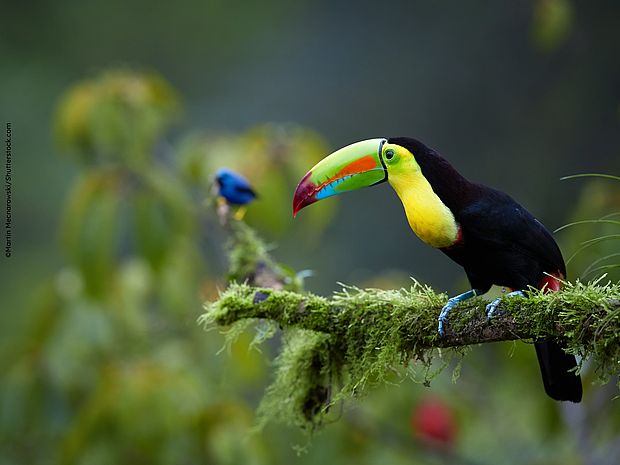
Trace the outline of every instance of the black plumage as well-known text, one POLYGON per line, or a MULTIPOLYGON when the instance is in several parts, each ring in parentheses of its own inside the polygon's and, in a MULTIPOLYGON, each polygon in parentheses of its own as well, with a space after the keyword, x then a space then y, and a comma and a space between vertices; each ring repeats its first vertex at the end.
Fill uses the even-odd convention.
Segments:
MULTIPOLYGON (((559 247, 547 229, 528 211, 505 193, 480 184, 470 182, 459 173, 440 155, 415 139, 400 137, 388 139, 389 143, 404 147, 412 153, 422 172, 441 201, 450 209, 461 229, 458 241, 454 245, 441 249, 448 256, 463 267, 473 288, 486 292, 493 284, 516 290, 527 290, 529 285, 540 289, 548 280, 548 273, 562 279, 566 276, 565 264, 559 247)), ((570 371, 576 367, 575 357, 565 353, 555 341, 536 341, 536 349, 546 394, 555 399, 579 402, 582 396, 581 378, 570 371)))

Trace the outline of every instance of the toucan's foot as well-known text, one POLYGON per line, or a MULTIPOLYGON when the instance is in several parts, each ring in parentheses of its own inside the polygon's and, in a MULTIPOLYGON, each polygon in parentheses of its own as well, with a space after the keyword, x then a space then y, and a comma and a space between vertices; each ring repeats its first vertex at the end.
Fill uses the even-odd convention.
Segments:
POLYGON ((497 308, 504 298, 508 297, 519 296, 523 297, 526 295, 521 291, 514 291, 507 294, 503 297, 499 297, 495 299, 490 303, 486 307, 486 311, 487 319, 490 320, 493 316, 493 315, 497 308))
POLYGON ((438 318, 438 331, 440 336, 443 337, 445 334, 445 326, 447 322, 447 318, 450 311, 459 303, 463 301, 484 293, 480 290, 476 289, 471 290, 466 292, 448 299, 448 301, 442 309, 438 318))
POLYGON ((486 312, 487 320, 490 320, 492 317, 499 304, 501 303, 502 299, 501 297, 498 297, 486 306, 486 312))
POLYGON ((443 337, 445 334, 445 329, 444 327, 447 322, 447 318, 449 313, 453 307, 457 305, 459 301, 454 298, 450 298, 447 303, 442 309, 440 314, 438 318, 438 331, 440 336, 443 337))

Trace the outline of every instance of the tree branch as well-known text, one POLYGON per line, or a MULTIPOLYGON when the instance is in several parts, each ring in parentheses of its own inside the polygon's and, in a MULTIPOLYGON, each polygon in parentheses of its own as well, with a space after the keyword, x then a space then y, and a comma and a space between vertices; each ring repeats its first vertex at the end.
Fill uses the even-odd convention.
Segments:
POLYGON ((378 321, 401 326, 403 330, 414 324, 418 327, 403 341, 402 350, 411 352, 415 348, 445 348, 492 342, 540 338, 565 339, 571 334, 580 334, 578 343, 593 344, 604 334, 612 337, 606 342, 620 344, 620 301, 620 294, 614 286, 572 286, 563 292, 552 294, 537 293, 527 298, 513 297, 502 302, 491 320, 487 320, 485 312, 486 301, 478 299, 463 303, 452 311, 444 338, 437 335, 437 317, 447 298, 421 286, 416 286, 410 291, 388 291, 345 287, 344 292, 328 299, 314 295, 234 284, 221 295, 219 300, 209 306, 205 318, 225 327, 242 319, 265 319, 274 321, 284 328, 292 327, 342 336, 357 321, 376 325, 378 321))
POLYGON ((616 284, 567 284, 562 292, 548 293, 532 290, 527 297, 507 298, 499 307, 491 321, 486 320, 485 307, 487 302, 479 298, 464 302, 451 311, 445 337, 440 337, 437 332, 437 317, 447 297, 417 283, 411 289, 391 290, 363 289, 347 287, 329 299, 311 294, 234 284, 222 293, 218 301, 208 304, 201 321, 222 326, 236 325, 256 319, 274 322, 283 330, 286 341, 276 363, 278 372, 275 383, 269 388, 261 410, 266 417, 277 417, 302 426, 314 426, 335 400, 358 395, 368 383, 378 383, 386 379, 396 366, 415 361, 426 367, 428 374, 436 349, 460 350, 464 346, 498 341, 552 339, 559 340, 565 349, 590 360, 599 379, 606 380, 617 374, 620 363, 620 286, 616 284))
POLYGON ((260 325, 255 341, 260 342, 273 335, 279 327, 283 335, 282 351, 275 361, 276 379, 268 389, 259 409, 263 422, 275 418, 310 429, 322 421, 330 406, 338 400, 360 395, 368 385, 387 382, 397 366, 412 363, 424 369, 425 383, 432 378, 431 364, 438 353, 443 358, 453 353, 463 355, 463 347, 475 344, 511 340, 556 339, 568 351, 590 360, 595 376, 603 382, 618 374, 620 364, 620 284, 567 283, 561 292, 553 293, 531 290, 526 297, 508 298, 502 302, 491 321, 486 318, 484 300, 479 298, 464 302, 451 311, 444 338, 437 334, 437 318, 448 297, 416 282, 411 289, 391 290, 363 289, 345 286, 330 299, 303 292, 303 278, 271 258, 268 249, 255 232, 244 223, 230 220, 229 231, 230 280, 248 284, 231 284, 216 302, 205 304, 206 311, 200 320, 203 324, 229 327, 229 337, 240 333, 254 320, 268 322, 260 325))

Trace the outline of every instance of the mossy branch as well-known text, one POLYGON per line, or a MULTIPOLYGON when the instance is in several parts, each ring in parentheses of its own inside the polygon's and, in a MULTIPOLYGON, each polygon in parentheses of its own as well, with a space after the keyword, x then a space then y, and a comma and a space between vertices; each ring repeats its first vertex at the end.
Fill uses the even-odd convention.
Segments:
POLYGON ((437 335, 437 316, 447 297, 417 283, 411 289, 391 290, 361 289, 345 286, 342 291, 329 298, 289 291, 233 284, 223 293, 218 301, 207 305, 202 321, 227 326, 258 319, 275 322, 283 330, 287 341, 278 362, 277 380, 269 389, 262 410, 268 416, 278 416, 287 421, 306 426, 316 424, 334 400, 359 394, 369 381, 380 382, 388 377, 396 365, 418 361, 428 368, 437 349, 451 348, 458 353, 466 345, 508 340, 536 340, 542 338, 560 340, 568 351, 590 359, 599 378, 605 380, 618 373, 620 364, 620 286, 612 284, 569 284, 559 293, 548 293, 532 290, 526 298, 518 297, 507 299, 501 304, 492 320, 487 322, 485 311, 486 301, 479 298, 463 303, 452 311, 445 337, 437 335))
POLYGON ((620 311, 620 294, 611 286, 570 286, 562 292, 553 294, 536 292, 527 298, 514 297, 503 301, 491 321, 486 318, 485 309, 487 302, 482 299, 474 299, 459 305, 451 314, 445 336, 439 337, 437 331, 437 317, 446 300, 446 295, 436 295, 431 289, 417 285, 410 290, 390 291, 344 287, 342 292, 329 299, 313 295, 233 284, 221 295, 220 300, 210 306, 206 317, 219 325, 227 326, 242 319, 254 318, 272 320, 284 328, 292 327, 343 336, 356 324, 367 326, 370 331, 377 323, 401 326, 403 351, 412 351, 418 348, 443 348, 501 341, 544 338, 566 339, 568 335, 578 332, 580 336, 576 342, 582 345, 600 338, 602 328, 620 344, 620 312, 616 321, 613 314, 620 311))
POLYGON ((445 336, 440 338, 437 332, 437 317, 448 296, 436 293, 429 287, 416 283, 409 289, 391 290, 363 289, 345 286, 330 299, 303 292, 303 274, 298 274, 273 260, 267 247, 256 233, 241 221, 224 218, 229 235, 230 284, 217 301, 205 304, 206 311, 200 320, 203 324, 227 327, 230 340, 254 322, 259 322, 255 342, 262 342, 282 329, 282 351, 275 361, 276 379, 268 389, 259 409, 262 424, 272 418, 311 429, 322 423, 330 407, 337 401, 362 394, 368 385, 378 384, 392 379, 397 366, 421 367, 424 382, 428 383, 440 370, 432 370, 432 364, 440 355, 443 369, 451 355, 462 357, 468 346, 495 341, 553 339, 560 341, 565 349, 589 361, 598 380, 606 381, 620 372, 620 284, 567 283, 561 292, 549 293, 532 289, 526 297, 504 299, 490 322, 485 313, 486 300, 479 298, 463 302, 451 312, 445 336))

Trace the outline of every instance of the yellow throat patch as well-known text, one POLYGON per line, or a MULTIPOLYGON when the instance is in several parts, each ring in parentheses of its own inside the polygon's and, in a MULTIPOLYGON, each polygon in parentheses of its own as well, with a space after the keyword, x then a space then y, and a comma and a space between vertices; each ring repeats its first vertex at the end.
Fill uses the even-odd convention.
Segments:
POLYGON ((410 227, 419 238, 432 247, 439 248, 451 246, 458 240, 458 225, 451 210, 443 203, 433 190, 430 184, 419 169, 411 172, 401 172, 387 177, 388 181, 401 199, 410 227))

